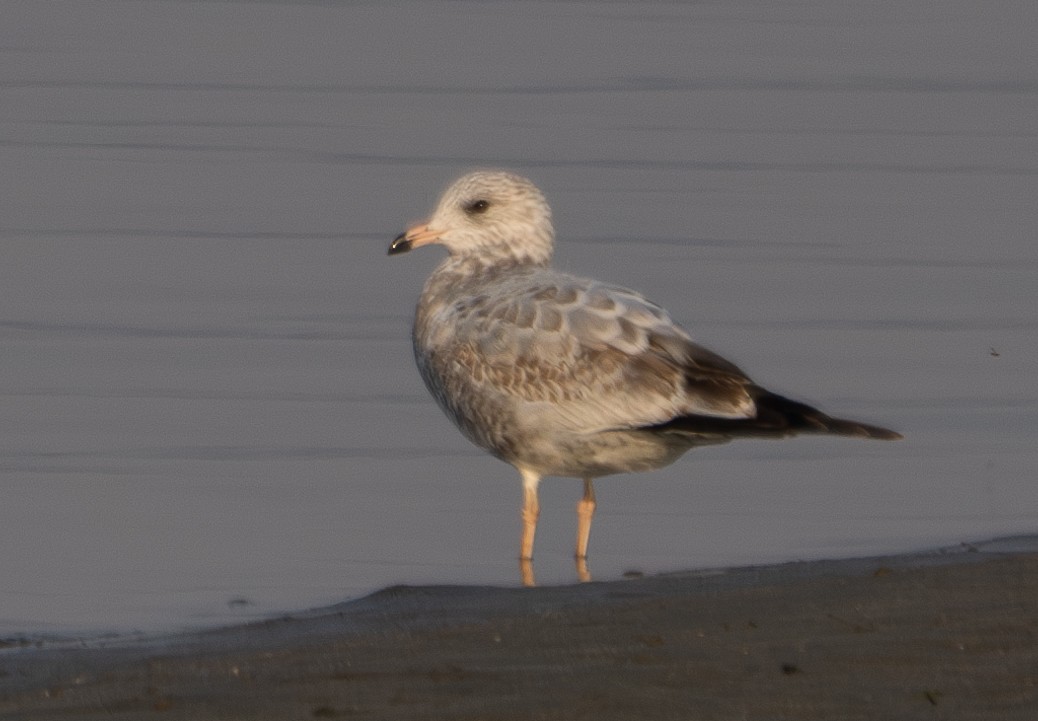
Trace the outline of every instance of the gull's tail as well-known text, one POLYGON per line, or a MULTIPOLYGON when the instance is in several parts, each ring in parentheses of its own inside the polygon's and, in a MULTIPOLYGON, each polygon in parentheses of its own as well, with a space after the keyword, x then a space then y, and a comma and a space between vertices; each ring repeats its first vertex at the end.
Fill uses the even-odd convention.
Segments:
POLYGON ((736 437, 782 437, 800 434, 825 434, 872 439, 889 440, 901 439, 902 435, 892 430, 856 421, 832 417, 809 405, 789 399, 756 386, 752 395, 758 412, 752 418, 722 418, 697 415, 682 416, 645 430, 736 437))

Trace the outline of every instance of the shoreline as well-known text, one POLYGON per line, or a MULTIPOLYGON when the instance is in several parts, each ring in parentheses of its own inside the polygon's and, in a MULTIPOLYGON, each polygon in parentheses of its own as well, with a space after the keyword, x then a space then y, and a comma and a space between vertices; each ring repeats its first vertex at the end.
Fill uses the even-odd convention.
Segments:
POLYGON ((677 573, 627 580, 528 589, 454 586, 395 586, 343 604, 229 627, 149 637, 130 636, 75 642, 16 644, 0 650, 0 715, 3 719, 160 717, 164 719, 418 718, 545 719, 699 718, 838 719, 903 718, 1031 719, 1038 708, 1038 537, 1017 537, 924 553, 677 573))

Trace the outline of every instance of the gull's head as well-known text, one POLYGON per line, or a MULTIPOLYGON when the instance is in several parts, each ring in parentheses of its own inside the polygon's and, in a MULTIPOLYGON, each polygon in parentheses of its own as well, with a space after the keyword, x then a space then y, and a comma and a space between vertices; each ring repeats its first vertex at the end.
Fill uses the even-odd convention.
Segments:
POLYGON ((551 259, 554 236, 550 209, 542 193, 527 179, 505 171, 480 170, 468 174, 455 181, 445 192, 432 215, 426 222, 415 225, 395 239, 388 250, 390 254, 402 253, 424 245, 438 243, 446 247, 452 256, 478 258, 490 264, 501 262, 546 263, 551 259))

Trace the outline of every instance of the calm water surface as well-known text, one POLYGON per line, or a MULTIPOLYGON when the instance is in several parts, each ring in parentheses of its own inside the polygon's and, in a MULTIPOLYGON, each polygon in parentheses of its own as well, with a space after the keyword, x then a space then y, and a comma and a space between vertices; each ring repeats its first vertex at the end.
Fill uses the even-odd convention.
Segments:
MULTIPOLYGON (((900 429, 908 438, 898 445, 815 438, 706 448, 659 472, 601 480, 590 568, 599 580, 623 574, 907 550, 1038 530, 1038 50, 1038 12, 1031 2, 873 3, 430 2, 362 3, 3 2, 0 14, 0 632, 7 635, 174 628, 215 623, 334 602, 394 583, 518 584, 519 484, 514 470, 469 446, 432 405, 412 365, 409 314, 439 249, 388 259, 386 244, 405 224, 426 215, 445 183, 472 166, 507 166, 535 178, 556 209, 560 267, 639 288, 680 318, 698 340, 734 360, 763 384, 838 413, 900 429)), ((578 481, 551 479, 543 485, 536 569, 541 583, 570 583, 578 481)))

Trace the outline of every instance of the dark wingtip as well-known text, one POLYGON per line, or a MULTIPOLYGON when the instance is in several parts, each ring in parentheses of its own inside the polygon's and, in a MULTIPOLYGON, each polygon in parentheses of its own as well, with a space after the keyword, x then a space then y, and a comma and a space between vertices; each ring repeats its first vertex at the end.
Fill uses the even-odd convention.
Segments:
POLYGON ((412 248, 412 242, 406 238, 406 233, 402 233, 393 240, 388 249, 388 255, 400 254, 410 251, 412 248))
POLYGON ((903 439, 902 434, 885 428, 859 422, 833 418, 820 414, 820 418, 825 419, 821 422, 819 430, 824 433, 880 440, 898 440, 903 439))
POLYGON ((878 440, 898 440, 904 438, 900 433, 878 426, 847 419, 832 417, 810 406, 769 392, 763 391, 756 399, 758 410, 758 422, 772 423, 776 428, 783 428, 793 432, 819 433, 878 440))
POLYGON ((870 438, 882 440, 901 440, 905 437, 900 433, 884 428, 872 426, 868 426, 869 436, 870 438))

